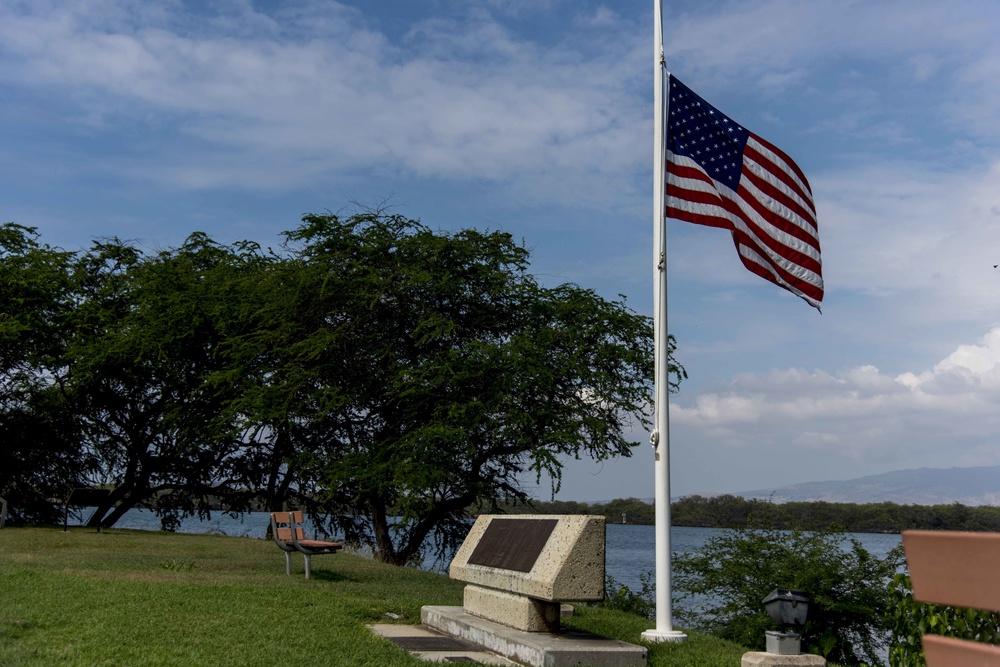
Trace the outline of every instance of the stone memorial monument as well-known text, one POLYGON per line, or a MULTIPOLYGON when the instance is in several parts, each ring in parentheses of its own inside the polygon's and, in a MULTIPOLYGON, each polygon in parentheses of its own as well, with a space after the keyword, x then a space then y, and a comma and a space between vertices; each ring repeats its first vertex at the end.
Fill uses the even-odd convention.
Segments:
POLYGON ((646 650, 642 647, 577 631, 560 632, 560 608, 563 603, 603 600, 605 572, 605 526, 603 516, 552 515, 512 516, 480 515, 449 567, 451 578, 466 582, 463 607, 423 607, 421 615, 422 623, 525 664, 552 667, 578 665, 643 667, 646 663, 646 650))

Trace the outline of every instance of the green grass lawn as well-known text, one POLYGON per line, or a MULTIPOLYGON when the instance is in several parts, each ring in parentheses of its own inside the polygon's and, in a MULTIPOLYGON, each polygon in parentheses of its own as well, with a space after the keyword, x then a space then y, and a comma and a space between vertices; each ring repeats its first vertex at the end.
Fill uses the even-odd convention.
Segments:
MULTIPOLYGON (((0 666, 98 665, 131 666, 158 665, 423 665, 389 641, 375 637, 365 626, 377 622, 418 623, 421 605, 461 605, 462 585, 442 575, 389 566, 348 554, 313 557, 313 579, 304 580, 301 558, 295 557, 293 576, 284 575, 284 554, 271 542, 246 538, 110 530, 100 533, 87 529, 7 529, 0 531, 0 666), (400 616, 392 622, 386 613, 400 616)), ((718 639, 693 634, 687 644, 650 646, 650 665, 662 667, 738 666, 744 649, 718 639)), ((615 611, 583 607, 569 623, 583 629, 635 643, 650 621, 615 611)))

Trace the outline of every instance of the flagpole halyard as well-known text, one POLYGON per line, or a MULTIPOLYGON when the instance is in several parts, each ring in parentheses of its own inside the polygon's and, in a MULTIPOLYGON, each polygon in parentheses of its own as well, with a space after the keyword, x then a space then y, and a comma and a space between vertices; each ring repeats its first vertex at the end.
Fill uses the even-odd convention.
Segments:
POLYGON ((667 75, 662 36, 662 0, 654 0, 654 46, 655 66, 654 89, 654 168, 653 172, 654 238, 653 246, 654 288, 654 346, 655 350, 654 429, 651 438, 655 454, 655 552, 656 628, 642 632, 642 639, 651 642, 684 642, 688 635, 672 629, 670 519, 669 435, 669 373, 667 311, 667 295, 665 173, 667 110, 664 92, 667 75))

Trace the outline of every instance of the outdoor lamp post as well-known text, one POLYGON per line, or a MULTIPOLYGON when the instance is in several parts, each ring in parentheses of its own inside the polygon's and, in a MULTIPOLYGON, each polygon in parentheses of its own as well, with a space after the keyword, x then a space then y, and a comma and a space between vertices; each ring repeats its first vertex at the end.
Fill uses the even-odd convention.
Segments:
POLYGON ((771 592, 763 601, 765 609, 782 631, 766 631, 766 652, 748 652, 742 655, 741 667, 826 667, 827 663, 825 658, 821 656, 801 653, 801 637, 791 628, 799 628, 804 625, 808 613, 809 597, 801 591, 778 588, 771 592))
POLYGON ((766 652, 783 655, 798 655, 801 651, 801 637, 790 628, 803 626, 807 617, 809 602, 809 598, 804 592, 789 589, 777 588, 768 595, 763 601, 765 609, 782 631, 766 631, 766 652))

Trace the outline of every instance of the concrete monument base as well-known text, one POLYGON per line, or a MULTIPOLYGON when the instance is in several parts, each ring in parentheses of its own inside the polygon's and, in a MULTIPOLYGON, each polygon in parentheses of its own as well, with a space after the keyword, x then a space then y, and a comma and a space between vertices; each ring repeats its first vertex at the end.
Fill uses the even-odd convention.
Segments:
POLYGON ((647 663, 647 650, 643 647, 571 629, 565 629, 559 634, 544 632, 526 632, 466 613, 463 607, 425 606, 421 610, 421 623, 425 625, 523 664, 535 667, 575 667, 582 664, 598 667, 645 667, 647 663))
POLYGON ((785 655, 762 652, 749 652, 742 655, 741 667, 826 667, 827 661, 821 656, 809 654, 785 655))
POLYGON ((507 625, 519 630, 530 632, 558 632, 560 627, 561 604, 557 602, 549 602, 493 589, 485 588, 469 584, 464 588, 463 606, 466 612, 482 618, 507 625))

